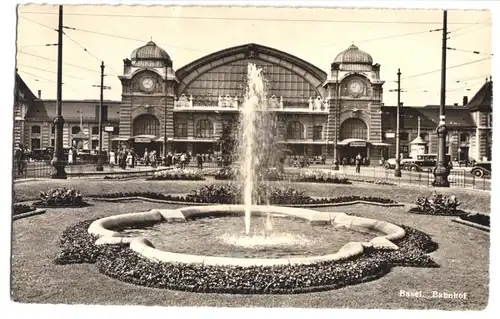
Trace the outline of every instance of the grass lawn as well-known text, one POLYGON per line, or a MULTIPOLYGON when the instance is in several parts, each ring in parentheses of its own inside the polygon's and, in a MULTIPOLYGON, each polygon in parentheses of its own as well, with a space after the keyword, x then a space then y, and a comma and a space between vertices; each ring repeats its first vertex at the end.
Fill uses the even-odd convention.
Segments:
MULTIPOLYGON (((84 194, 90 195, 121 192, 149 191, 170 194, 186 194, 208 183, 227 183, 227 181, 208 179, 204 181, 147 181, 143 178, 129 180, 116 180, 78 179, 56 180, 30 181, 15 183, 14 188, 17 201, 37 200, 40 191, 44 191, 51 187, 70 187, 78 189, 84 194)), ((432 188, 409 186, 398 186, 376 185, 364 183, 356 183, 351 185, 308 183, 273 182, 277 184, 288 186, 305 190, 307 195, 325 197, 334 197, 350 195, 371 196, 376 196, 390 198, 403 203, 413 203, 418 196, 432 194, 432 188)), ((456 188, 439 188, 438 192, 443 194, 454 195, 463 203, 460 208, 467 211, 490 213, 490 192, 456 188)))
MULTIPOLYGON (((486 307, 488 299, 489 271, 489 234, 473 228, 451 222, 452 217, 443 217, 407 214, 402 207, 389 208, 361 205, 317 209, 323 211, 340 211, 411 226, 427 233, 439 244, 439 248, 430 255, 442 267, 437 269, 397 267, 384 277, 375 281, 331 291, 296 295, 240 295, 204 294, 152 289, 123 283, 100 274, 92 264, 56 266, 52 262, 59 250, 59 237, 64 229, 82 220, 103 216, 150 210, 168 205, 142 202, 115 203, 93 202, 93 206, 75 209, 48 209, 46 214, 13 221, 12 250, 12 295, 14 300, 20 302, 84 304, 124 304, 176 306, 250 307, 382 308, 386 309, 403 308, 420 309, 425 308, 450 309, 482 309, 486 307), (467 293, 467 300, 416 298, 399 297, 400 290, 422 290, 424 294, 434 291, 467 293)), ((169 193, 184 193, 207 182, 149 182, 138 180, 122 182, 67 180, 60 181, 26 182, 15 185, 17 196, 23 199, 34 199, 39 191, 52 186, 73 186, 87 193, 147 190, 169 193)), ((309 195, 318 196, 337 196, 350 194, 391 197, 401 201, 408 202, 420 193, 429 193, 431 190, 398 187, 396 192, 392 187, 371 185, 354 185, 294 184, 294 187, 307 188, 309 195)), ((489 213, 489 206, 480 201, 489 201, 487 194, 462 192, 456 196, 461 200, 469 201, 464 207, 479 211, 484 208, 489 213)))

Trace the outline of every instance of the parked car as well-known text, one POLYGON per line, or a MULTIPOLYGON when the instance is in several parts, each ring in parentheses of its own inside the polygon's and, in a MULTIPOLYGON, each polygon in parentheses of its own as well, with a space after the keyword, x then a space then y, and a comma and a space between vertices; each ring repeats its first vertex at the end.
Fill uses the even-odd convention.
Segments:
POLYGON ((471 174, 475 176, 480 178, 483 177, 491 177, 492 170, 491 166, 491 162, 477 162, 473 167, 471 170, 471 174))
MULTIPOLYGON (((395 169, 396 165, 396 158, 390 158, 384 162, 384 167, 387 169, 395 169)), ((402 158, 400 162, 400 167, 403 167, 404 164, 409 161, 413 159, 411 158, 402 158)))

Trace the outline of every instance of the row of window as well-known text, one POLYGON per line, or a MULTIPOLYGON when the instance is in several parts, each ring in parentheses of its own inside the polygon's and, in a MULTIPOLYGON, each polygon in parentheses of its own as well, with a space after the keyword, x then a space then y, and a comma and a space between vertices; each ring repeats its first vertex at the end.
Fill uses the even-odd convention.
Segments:
MULTIPOLYGON (((32 138, 31 141, 31 149, 33 150, 42 148, 41 147, 41 139, 39 138, 32 138)), ((92 140, 91 143, 91 149, 95 149, 98 147, 99 141, 97 140, 92 140)), ((78 139, 73 139, 72 144, 75 147, 79 146, 77 144, 82 140, 78 139)), ((52 137, 50 146, 53 147, 55 146, 55 139, 53 138, 52 137)))
MULTIPOLYGON (((468 143, 470 139, 470 137, 468 133, 460 133, 459 135, 459 139, 461 143, 468 143)), ((407 132, 401 132, 400 135, 400 140, 405 141, 409 141, 409 133, 407 132)), ((429 134, 427 133, 421 133, 420 136, 424 141, 429 141, 429 134)), ((383 134, 384 139, 388 138, 386 134, 383 134)), ((448 133, 447 138, 447 143, 449 140, 450 136, 448 133)), ((394 137, 392 138, 395 138, 395 135, 393 135, 394 137)))
MULTIPOLYGON (((32 127, 31 125, 31 133, 34 134, 41 134, 41 126, 37 125, 33 125, 32 127)), ((79 134, 77 133, 81 132, 81 128, 78 126, 74 126, 72 127, 71 128, 71 134, 74 135, 79 134)), ((98 135, 99 133, 99 127, 94 125, 91 129, 91 134, 94 135, 98 135)), ((119 135, 119 128, 114 126, 113 135, 119 135)), ((53 124, 51 127, 51 134, 55 136, 55 127, 53 124)))

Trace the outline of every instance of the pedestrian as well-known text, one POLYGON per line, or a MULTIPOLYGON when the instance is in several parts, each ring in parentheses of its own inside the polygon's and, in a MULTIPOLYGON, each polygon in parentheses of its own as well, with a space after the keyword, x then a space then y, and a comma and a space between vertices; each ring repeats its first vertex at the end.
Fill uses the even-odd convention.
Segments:
POLYGON ((134 168, 135 166, 136 159, 137 155, 134 148, 132 148, 130 152, 132 158, 131 161, 131 168, 134 168))
POLYGON ((171 153, 169 152, 167 155, 167 159, 166 163, 167 167, 168 167, 172 166, 173 162, 173 158, 171 153))
POLYGON ((68 152, 68 164, 71 165, 74 163, 74 155, 73 148, 70 148, 68 152))
POLYGON ((360 154, 358 154, 355 159, 356 173, 360 174, 360 169, 362 158, 360 154))
POLYGON ((114 151, 115 150, 110 150, 109 155, 109 163, 111 168, 114 167, 116 160, 116 155, 114 151))
POLYGON ((132 167, 133 161, 132 153, 130 150, 127 154, 126 160, 127 162, 127 166, 132 167))
POLYGON ((143 159, 146 166, 148 166, 150 162, 150 158, 147 147, 145 150, 143 159))
POLYGON ((152 150, 150 154, 151 167, 156 168, 156 151, 154 150, 152 150))
POLYGON ((182 153, 180 157, 180 168, 184 169, 185 167, 186 157, 185 153, 182 153))
POLYGON ((203 159, 201 155, 199 154, 196 155, 197 161, 198 169, 202 170, 203 168, 203 159))

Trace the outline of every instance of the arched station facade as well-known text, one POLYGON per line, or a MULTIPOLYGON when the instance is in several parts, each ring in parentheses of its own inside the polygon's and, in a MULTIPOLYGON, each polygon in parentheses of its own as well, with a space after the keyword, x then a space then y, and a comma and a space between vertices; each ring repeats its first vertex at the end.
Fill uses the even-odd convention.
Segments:
POLYGON ((124 73, 120 78, 123 86, 120 114, 120 136, 114 140, 131 140, 136 149, 151 148, 163 153, 163 145, 170 152, 212 153, 217 151, 217 142, 224 127, 235 124, 245 96, 248 64, 252 63, 261 68, 266 82, 267 102, 278 112, 279 140, 289 154, 297 155, 333 157, 337 148, 339 158, 343 156, 354 156, 358 153, 371 157, 380 157, 388 144, 382 142, 381 121, 382 82, 379 77, 380 65, 374 64, 371 56, 352 45, 335 58, 328 73, 301 59, 279 50, 255 44, 242 45, 216 52, 199 59, 175 71, 170 56, 152 41, 132 52, 131 59, 124 59, 124 73))

